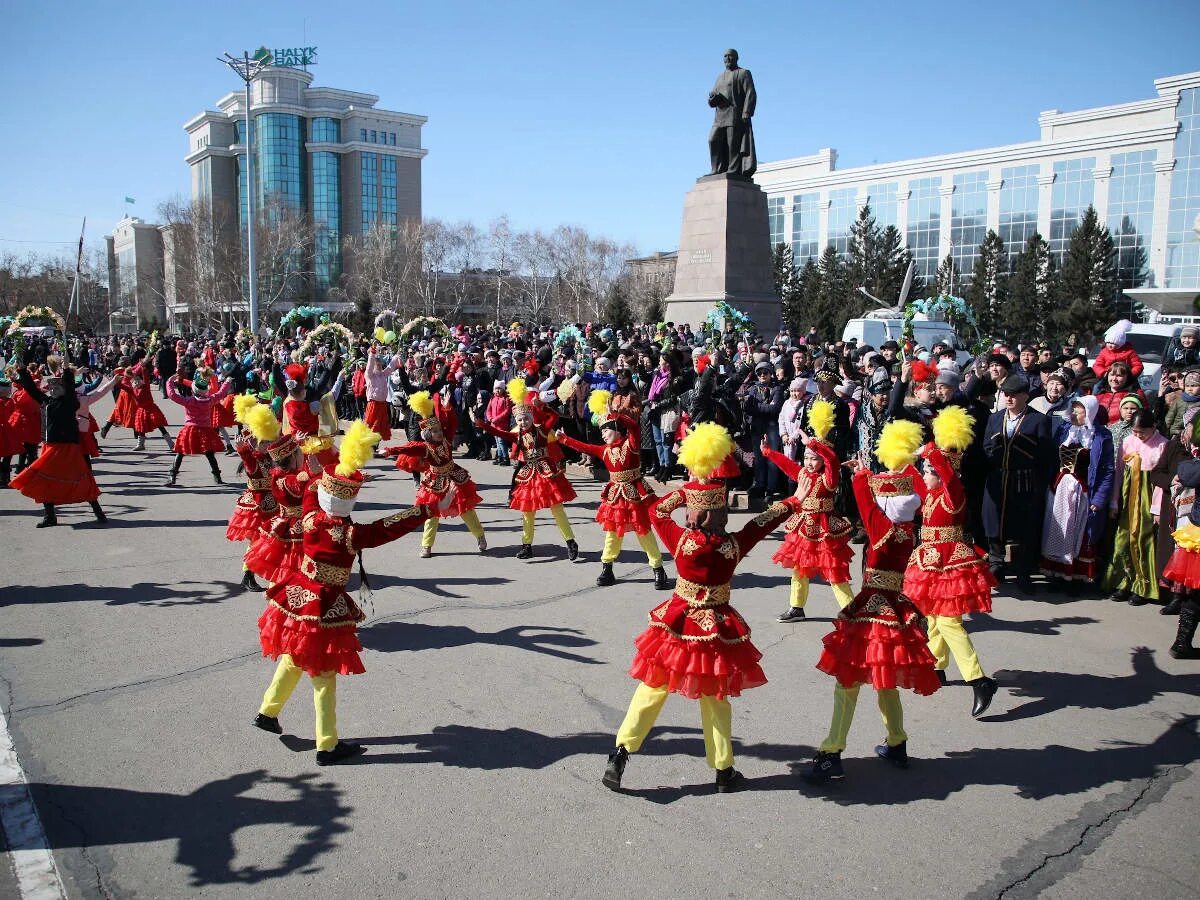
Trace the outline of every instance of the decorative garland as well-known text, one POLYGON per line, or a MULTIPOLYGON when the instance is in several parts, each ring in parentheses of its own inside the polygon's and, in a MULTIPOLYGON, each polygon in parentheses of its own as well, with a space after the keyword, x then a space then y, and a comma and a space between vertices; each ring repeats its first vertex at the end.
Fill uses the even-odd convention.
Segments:
POLYGON ((326 324, 330 321, 327 311, 320 307, 298 306, 288 311, 282 318, 279 324, 279 330, 288 332, 307 321, 312 321, 320 325, 326 324))
POLYGON ((556 351, 569 342, 573 342, 577 348, 582 349, 586 344, 584 336, 578 328, 571 324, 566 324, 559 332, 555 338, 553 347, 556 351))
POLYGON ((957 296, 943 294, 910 302, 904 307, 903 336, 906 340, 912 340, 914 336, 913 322, 917 312, 931 318, 936 313, 942 314, 948 323, 955 326, 962 324, 969 326, 978 334, 978 324, 974 313, 965 299, 957 296))
POLYGON ((23 327, 32 327, 29 320, 48 320, 54 323, 54 328, 60 332, 65 331, 65 324, 63 318, 53 310, 46 306, 38 307, 30 305, 21 309, 13 319, 7 330, 7 334, 15 334, 23 327))
POLYGON ((723 323, 732 323, 736 332, 746 332, 753 329, 754 324, 750 317, 723 300, 718 300, 707 314, 701 326, 702 333, 706 335, 706 343, 711 347, 720 343, 723 323))
POLYGON ((439 338, 450 339, 451 333, 449 328, 444 321, 435 317, 419 316, 406 323, 398 334, 399 338, 406 340, 410 338, 417 329, 431 329, 439 338))
POLYGON ((0 316, 0 333, 5 333, 14 321, 14 317, 10 316, 0 316))
POLYGON ((340 343, 344 343, 348 349, 354 342, 354 335, 346 326, 332 322, 326 322, 311 330, 302 343, 298 351, 298 360, 302 361, 307 358, 318 344, 324 342, 326 338, 333 336, 331 342, 335 347, 340 343))
POLYGON ((389 309, 381 312, 374 320, 375 328, 373 334, 376 341, 386 345, 396 343, 399 337, 394 330, 396 320, 399 315, 397 311, 389 309))

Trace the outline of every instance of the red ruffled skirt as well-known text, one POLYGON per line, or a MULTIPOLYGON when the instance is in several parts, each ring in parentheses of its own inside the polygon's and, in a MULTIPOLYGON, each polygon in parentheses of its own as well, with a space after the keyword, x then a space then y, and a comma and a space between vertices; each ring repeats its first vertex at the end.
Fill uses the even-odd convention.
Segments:
POLYGON ((95 436, 95 431, 80 431, 80 444, 81 452, 86 456, 93 457, 99 457, 102 453, 95 436))
POLYGON ((922 616, 915 606, 902 596, 891 597, 874 588, 863 592, 834 620, 835 630, 823 638, 824 649, 817 664, 817 669, 834 676, 844 688, 867 683, 876 689, 908 688, 921 695, 933 694, 940 685, 935 669, 935 658, 927 645, 927 636, 919 626, 922 616))
POLYGON ((439 518, 450 518, 460 516, 465 512, 474 509, 483 501, 473 480, 469 479, 461 484, 456 485, 457 490, 449 507, 443 511, 436 511, 436 506, 444 497, 444 493, 440 494, 421 485, 416 492, 414 501, 415 505, 429 505, 435 507, 435 515, 439 518))
POLYGON ((773 555, 772 560, 780 565, 798 572, 801 577, 810 578, 816 575, 823 577, 830 585, 851 581, 849 567, 854 555, 847 539, 834 539, 812 540, 801 535, 798 530, 787 535, 780 549, 773 555))
POLYGON ((609 501, 602 501, 598 509, 595 518, 604 531, 623 535, 629 532, 641 535, 651 532, 650 505, 655 498, 651 493, 645 501, 638 502, 622 497, 609 501))
MULTIPOLYGON (((264 656, 277 660, 283 654, 289 655, 294 664, 311 676, 333 672, 340 675, 362 674, 366 671, 358 652, 363 650, 354 626, 323 627, 318 623, 309 623, 291 617, 269 602, 259 621, 260 643, 264 656)), ((269 593, 285 587, 277 584, 269 593)))
POLYGON ((1192 590, 1200 590, 1200 551, 1177 547, 1172 554, 1164 570, 1163 576, 1165 580, 1181 584, 1192 590))
POLYGON ((118 394, 114 407, 109 416, 108 422, 119 427, 133 429, 135 424, 136 403, 128 390, 121 390, 118 394))
POLYGON ((302 542, 298 539, 282 539, 264 528, 253 542, 243 557, 243 561, 250 572, 274 584, 284 581, 298 571, 303 558, 302 542))
POLYGON ((149 405, 137 406, 133 418, 133 429, 137 432, 143 434, 150 434, 167 425, 167 420, 164 414, 156 404, 150 403, 149 405))
POLYGON ((37 459, 10 482, 10 486, 36 502, 60 505, 95 501, 101 492, 87 464, 80 443, 48 443, 43 446, 37 459))
POLYGON ((213 428, 228 428, 236 425, 236 421, 233 403, 235 396, 234 394, 228 394, 212 407, 213 428))
POLYGON ((264 513, 258 504, 258 500, 253 491, 247 489, 239 498, 227 526, 226 539, 235 542, 257 540, 275 517, 274 513, 264 513))
POLYGON ((225 447, 215 428, 211 428, 189 424, 185 424, 179 431, 174 444, 175 454, 192 455, 202 455, 209 452, 220 452, 225 447))
POLYGON ((390 413, 388 402, 379 400, 368 400, 363 422, 375 433, 380 435, 383 441, 391 440, 390 413))
POLYGON ((985 562, 941 572, 924 570, 916 566, 909 567, 905 575, 903 594, 926 616, 960 617, 972 613, 987 613, 992 611, 992 590, 998 583, 985 562))
POLYGON ((759 663, 763 656, 749 640, 727 645, 719 639, 708 641, 685 641, 662 627, 652 625, 635 640, 637 651, 629 671, 630 675, 651 687, 666 687, 668 691, 694 699, 705 695, 722 699, 739 696, 742 691, 765 684, 767 679, 759 663))
POLYGON ((548 476, 535 472, 527 480, 519 481, 514 489, 510 505, 511 509, 522 511, 535 511, 566 503, 576 499, 577 494, 563 472, 548 476))

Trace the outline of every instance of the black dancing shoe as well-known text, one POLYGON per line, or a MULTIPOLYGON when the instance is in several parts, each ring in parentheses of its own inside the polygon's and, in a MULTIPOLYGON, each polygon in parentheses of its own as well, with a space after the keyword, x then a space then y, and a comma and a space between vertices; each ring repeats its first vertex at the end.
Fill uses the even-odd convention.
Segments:
POLYGON ((948 677, 944 669, 937 669, 936 672, 940 685, 945 686, 948 684, 948 677))
POLYGON ((778 616, 777 621, 784 623, 798 622, 806 619, 806 614, 803 608, 797 607, 789 607, 784 613, 778 616))
POLYGON ((1129 605, 1136 607, 1147 605, 1149 601, 1144 597, 1135 593, 1131 593, 1128 601, 1129 605))
POLYGON ((655 590, 670 590, 672 587, 668 580, 665 568, 661 567, 653 569, 654 577, 654 586, 655 590))
POLYGON ((602 567, 600 575, 596 579, 596 585, 601 587, 615 585, 616 579, 613 570, 612 563, 602 563, 602 567))
POLYGON ((262 592, 264 589, 256 580, 253 572, 246 570, 240 585, 245 591, 252 592, 262 592))
POLYGON ((906 748, 906 741, 894 746, 887 745, 886 739, 882 744, 875 747, 876 754, 882 759, 886 760, 899 768, 908 768, 909 764, 909 759, 906 748))
POLYGON ((318 766, 336 765, 366 752, 366 746, 340 741, 331 750, 317 750, 316 755, 316 762, 318 766))
POLYGON ((736 770, 732 765, 726 768, 718 770, 716 774, 715 787, 717 793, 728 793, 735 792, 744 786, 745 780, 744 775, 736 770))
POLYGON ((45 515, 38 523, 35 527, 39 529, 44 528, 57 526, 58 524, 56 516, 52 515, 45 515))
POLYGON ((522 544, 520 551, 517 553, 516 558, 524 560, 532 558, 533 554, 531 544, 522 544))
POLYGON ((571 562, 577 560, 579 555, 579 550, 577 542, 572 539, 566 541, 566 545, 568 553, 568 558, 571 562))
POLYGON ((283 731, 279 722, 278 718, 267 716, 260 713, 255 716, 252 723, 255 727, 274 734, 281 735, 283 731))
POLYGON ((842 765, 840 752, 818 752, 813 761, 810 771, 804 776, 805 780, 815 783, 823 783, 844 778, 844 771, 842 765))
POLYGON ((611 790, 616 791, 620 789, 623 775, 629 756, 627 749, 623 746, 618 746, 613 752, 609 754, 607 764, 602 779, 602 783, 611 790))
POLYGON ((997 690, 998 686, 997 681, 986 676, 984 676, 971 682, 974 694, 974 700, 971 712, 972 717, 977 717, 981 715, 988 709, 997 690))
POLYGON ((1128 602, 1130 598, 1130 592, 1123 590, 1116 590, 1106 598, 1110 601, 1121 603, 1128 602))
POLYGON ((1182 607, 1183 595, 1177 592, 1172 593, 1170 601, 1160 609, 1160 615, 1171 616, 1175 616, 1179 615, 1182 607))

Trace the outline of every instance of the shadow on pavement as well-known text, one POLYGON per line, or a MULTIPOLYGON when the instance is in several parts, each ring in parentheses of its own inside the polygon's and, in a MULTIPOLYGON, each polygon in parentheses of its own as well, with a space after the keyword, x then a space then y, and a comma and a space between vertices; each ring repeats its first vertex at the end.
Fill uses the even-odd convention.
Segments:
POLYGON ((94 786, 35 783, 29 785, 45 826, 47 849, 79 848, 178 840, 176 862, 188 868, 192 886, 238 883, 253 884, 274 878, 321 871, 317 858, 336 847, 335 837, 349 829, 346 819, 353 810, 342 801, 342 792, 332 784, 321 782, 317 772, 281 777, 258 770, 207 783, 187 795, 94 786), (271 866, 235 866, 234 836, 238 829, 262 825, 278 828, 279 863, 271 866), (242 796, 261 785, 293 791, 292 797, 282 800, 242 796))
POLYGON ((243 590, 239 583, 205 582, 185 582, 174 585, 142 582, 127 586, 108 586, 98 587, 80 583, 48 586, 29 586, 17 585, 5 590, 0 603, 0 608, 22 604, 38 605, 52 603, 101 601, 110 606, 136 605, 166 607, 219 603, 242 594, 243 590), (187 588, 182 585, 203 585, 203 587, 187 588))
POLYGON ((1013 621, 995 618, 989 614, 973 613, 968 620, 970 633, 997 632, 1009 632, 1042 636, 1059 635, 1064 626, 1096 624, 1100 620, 1086 616, 1070 616, 1050 619, 1021 621, 1013 621))
POLYGON ((24 647, 40 645, 44 643, 44 639, 34 638, 0 638, 0 647, 24 647))
POLYGON ((1152 649, 1140 647, 1132 651, 1132 675, 1120 676, 1044 671, 999 671, 994 676, 1013 696, 1037 699, 999 714, 981 717, 982 722, 1009 722, 1037 717, 1068 707, 1088 709, 1119 710, 1147 705, 1160 694, 1173 692, 1195 695, 1200 694, 1200 674, 1170 674, 1158 668, 1152 649))
POLYGON ((507 584, 511 579, 499 576, 481 577, 442 577, 416 578, 408 576, 398 576, 371 574, 367 576, 373 591, 393 586, 400 586, 420 590, 435 596, 458 599, 467 599, 482 592, 478 590, 471 590, 467 593, 458 593, 448 590, 448 586, 462 586, 470 589, 507 584))
POLYGON ((600 664, 600 661, 562 649, 595 646, 597 642, 585 636, 577 629, 530 625, 516 626, 494 632, 484 632, 460 625, 435 625, 399 621, 377 622, 359 631, 360 640, 367 649, 383 652, 412 651, 450 648, 481 644, 509 647, 587 664, 600 664))

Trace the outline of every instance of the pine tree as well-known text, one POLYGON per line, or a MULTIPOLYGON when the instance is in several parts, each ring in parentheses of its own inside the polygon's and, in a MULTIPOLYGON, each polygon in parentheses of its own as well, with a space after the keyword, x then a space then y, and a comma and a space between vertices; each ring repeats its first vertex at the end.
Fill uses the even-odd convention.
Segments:
POLYGON ((616 329, 627 331, 631 329, 634 322, 634 312, 624 286, 619 280, 611 285, 602 313, 604 322, 616 329))
POLYGON ((795 291, 791 303, 785 306, 786 321, 793 335, 805 335, 813 322, 811 317, 819 307, 821 296, 821 273, 815 261, 810 257, 797 274, 795 291))
POLYGON ((1054 337, 1052 322, 1057 284, 1057 274, 1054 264, 1054 258, 1046 241, 1036 231, 1014 259, 1008 284, 1008 295, 1003 308, 1002 318, 1009 330, 1007 337, 1011 340, 1027 341, 1050 340, 1054 337))
MULTIPOLYGON (((903 236, 895 226, 889 224, 882 232, 878 241, 877 265, 866 286, 868 291, 885 302, 893 303, 898 300, 905 276, 912 261, 912 253, 905 247, 903 236)), ((912 300, 924 296, 923 280, 915 273, 909 296, 912 300)))
POLYGON ((1138 233, 1135 225, 1128 216, 1123 216, 1120 227, 1116 265, 1118 282, 1121 293, 1119 302, 1118 317, 1135 319, 1142 318, 1145 309, 1142 304, 1124 295, 1124 289, 1141 287, 1146 283, 1148 256, 1142 235, 1138 233))
POLYGON ((355 300, 355 307, 351 319, 352 327, 356 332, 370 334, 374 328, 373 300, 369 292, 365 290, 361 290, 355 300))
POLYGON ((989 229, 979 247, 971 281, 967 291, 967 299, 974 310, 982 333, 989 335, 1007 334, 1009 323, 1004 320, 1003 312, 1006 301, 1009 266, 1005 244, 994 230, 989 229))
POLYGON ((1078 345, 1094 342, 1116 318, 1116 250, 1109 228, 1100 224, 1094 207, 1089 206, 1070 238, 1061 273, 1061 302, 1058 306, 1058 327, 1061 335, 1078 345))
POLYGON ((782 242, 775 245, 773 252, 773 277, 776 294, 780 298, 782 319, 786 322, 791 321, 794 308, 798 299, 798 275, 794 262, 794 258, 790 246, 782 242))
POLYGON ((947 254, 939 265, 935 275, 934 293, 939 296, 946 295, 954 295, 956 290, 961 290, 960 274, 951 254, 947 254))
POLYGON ((839 335, 849 315, 851 285, 849 269, 833 246, 827 246, 821 256, 818 264, 819 288, 815 293, 813 308, 808 311, 810 322, 824 338, 832 338, 839 335))
POLYGON ((665 306, 662 287, 655 283, 649 290, 646 297, 643 313, 643 322, 656 323, 665 320, 665 306))

